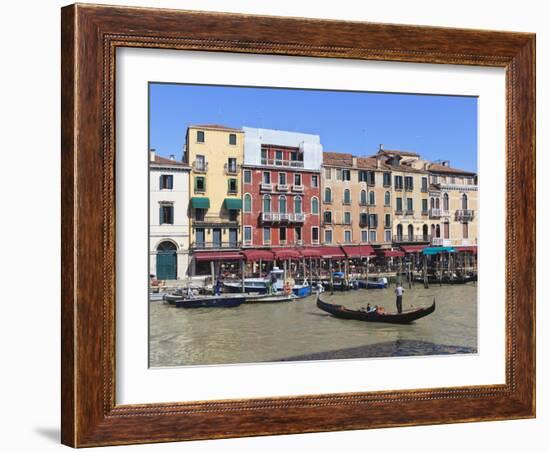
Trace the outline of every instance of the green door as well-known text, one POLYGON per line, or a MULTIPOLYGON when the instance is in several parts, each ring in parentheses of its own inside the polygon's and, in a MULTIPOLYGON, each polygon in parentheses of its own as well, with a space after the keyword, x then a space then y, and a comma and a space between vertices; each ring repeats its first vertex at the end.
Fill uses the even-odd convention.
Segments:
POLYGON ((157 248, 156 271, 156 278, 159 280, 173 280, 177 279, 177 259, 176 248, 174 244, 170 242, 162 242, 157 248))

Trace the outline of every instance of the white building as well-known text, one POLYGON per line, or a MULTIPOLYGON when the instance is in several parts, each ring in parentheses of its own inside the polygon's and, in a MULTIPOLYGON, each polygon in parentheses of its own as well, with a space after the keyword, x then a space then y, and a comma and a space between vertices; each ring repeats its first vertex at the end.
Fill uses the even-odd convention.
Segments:
POLYGON ((149 273, 160 280, 168 280, 181 279, 187 276, 189 261, 189 221, 188 216, 189 194, 189 168, 186 164, 176 161, 172 155, 169 159, 158 156, 152 149, 150 153, 149 176, 150 192, 149 205, 149 254, 150 258, 149 273))

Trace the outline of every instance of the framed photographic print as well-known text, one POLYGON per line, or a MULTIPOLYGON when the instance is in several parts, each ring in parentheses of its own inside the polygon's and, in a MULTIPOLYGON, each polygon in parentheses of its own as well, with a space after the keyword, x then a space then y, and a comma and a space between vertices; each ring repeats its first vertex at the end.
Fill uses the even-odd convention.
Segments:
POLYGON ((531 34, 76 4, 62 9, 62 443, 77 447, 523 418, 535 416, 535 37, 531 34))

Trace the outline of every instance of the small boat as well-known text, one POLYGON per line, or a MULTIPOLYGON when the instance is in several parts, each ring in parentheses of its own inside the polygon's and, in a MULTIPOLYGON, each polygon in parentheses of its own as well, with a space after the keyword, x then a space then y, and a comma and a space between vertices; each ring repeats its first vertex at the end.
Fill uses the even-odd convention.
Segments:
POLYGON ((413 322, 434 312, 436 306, 434 297, 432 305, 428 307, 405 311, 401 313, 388 313, 368 312, 360 310, 352 310, 341 305, 331 304, 323 301, 318 293, 317 300, 317 307, 322 310, 331 314, 336 317, 344 319, 361 320, 361 321, 390 323, 401 324, 408 324, 413 322))
POLYGON ((294 294, 287 294, 279 293, 277 294, 268 294, 254 295, 250 295, 245 298, 245 303, 269 303, 288 302, 293 301, 299 298, 301 298, 294 294))
POLYGON ((228 294, 224 295, 185 297, 174 301, 175 306, 179 308, 190 308, 213 307, 223 307, 225 308, 236 307, 242 304, 246 299, 246 294, 228 294))
POLYGON ((387 288, 388 286, 388 282, 387 278, 383 277, 379 277, 381 278, 373 279, 374 278, 362 279, 358 280, 358 282, 359 288, 368 289, 380 289, 387 288))
MULTIPOLYGON (((477 276, 475 273, 474 275, 462 276, 457 276, 453 277, 445 276, 441 278, 441 280, 437 277, 432 275, 428 276, 427 280, 428 284, 447 284, 451 285, 460 284, 464 284, 477 281, 477 276)), ((413 281, 420 283, 424 283, 424 279, 421 277, 415 277, 413 281)))
MULTIPOLYGON (((359 281, 354 277, 349 277, 346 283, 344 272, 333 272, 332 277, 333 275, 332 281, 333 289, 337 291, 355 290, 359 288, 359 281)), ((326 280, 322 282, 325 290, 330 290, 330 280, 326 280)))
POLYGON ((155 292, 151 292, 150 290, 149 295, 149 301, 153 302, 154 301, 161 301, 164 299, 164 295, 163 293, 155 292))
MULTIPOLYGON (((284 292, 284 271, 276 267, 275 266, 265 278, 244 278, 244 293, 251 293, 266 294, 268 293, 272 275, 275 277, 275 281, 273 285, 273 290, 276 292, 284 292)), ((311 286, 306 282, 302 284, 294 284, 291 291, 298 297, 305 297, 311 295, 311 286)), ((237 281, 235 282, 224 282, 223 285, 225 291, 232 293, 243 293, 243 285, 242 281, 237 281)))

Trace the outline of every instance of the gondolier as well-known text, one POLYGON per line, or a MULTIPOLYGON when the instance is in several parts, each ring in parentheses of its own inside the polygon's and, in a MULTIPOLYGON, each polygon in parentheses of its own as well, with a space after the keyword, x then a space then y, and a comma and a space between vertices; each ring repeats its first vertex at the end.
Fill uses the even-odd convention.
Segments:
POLYGON ((398 314, 402 313, 402 299, 404 290, 400 283, 398 284, 395 290, 396 298, 396 304, 398 314))

